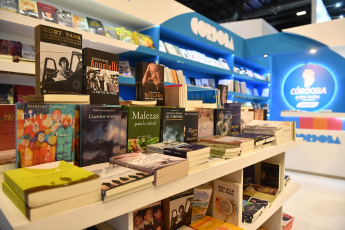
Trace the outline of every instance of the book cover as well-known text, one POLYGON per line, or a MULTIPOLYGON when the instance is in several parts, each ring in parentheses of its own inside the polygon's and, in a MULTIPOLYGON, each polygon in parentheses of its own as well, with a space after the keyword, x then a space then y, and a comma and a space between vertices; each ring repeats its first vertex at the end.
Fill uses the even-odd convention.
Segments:
POLYGON ((74 27, 73 22, 73 16, 70 12, 60 9, 56 8, 57 21, 59 25, 66 26, 73 28, 74 27))
POLYGON ((88 24, 89 28, 89 32, 100 35, 104 35, 104 30, 102 22, 99 20, 94 19, 89 17, 86 17, 88 24))
POLYGON ((162 107, 161 116, 161 140, 162 142, 167 141, 172 141, 183 142, 184 138, 184 117, 185 109, 183 108, 176 108, 162 107))
POLYGON ((213 187, 207 184, 203 184, 205 185, 201 185, 194 188, 193 199, 192 217, 194 218, 195 217, 200 218, 206 216, 206 213, 210 203, 213 187))
POLYGON ((163 214, 161 201, 158 201, 142 208, 133 211, 133 226, 134 226, 133 230, 141 230, 152 229, 163 230, 163 214))
POLYGON ((19 0, 19 13, 23 15, 28 16, 35 18, 38 18, 38 15, 37 2, 29 0, 19 0))
POLYGON ((121 137, 120 133, 121 125, 121 108, 113 106, 93 106, 81 106, 81 130, 80 128, 81 135, 81 165, 86 166, 105 162, 109 162, 109 158, 120 154, 120 145, 121 137))
POLYGON ((81 34, 43 25, 39 25, 35 27, 35 54, 35 62, 36 84, 36 94, 82 94, 82 65, 83 67, 82 58, 82 38, 81 34))
POLYGON ((101 184, 99 176, 86 170, 64 161, 60 161, 57 167, 49 168, 22 168, 10 170, 4 172, 4 180, 15 193, 26 203, 29 208, 39 207, 51 203, 91 192, 92 191, 97 191, 101 184))
POLYGON ((18 0, 1 0, 0 3, 0 9, 3 10, 15 13, 18 13, 18 0))
POLYGON ((251 184, 255 184, 255 164, 253 164, 248 166, 244 168, 243 169, 243 187, 244 189, 250 185, 251 184))
POLYGON ((243 222, 251 223, 255 220, 256 220, 258 216, 260 216, 264 208, 264 205, 261 204, 248 202, 244 207, 243 205, 243 210, 242 214, 243 222))
POLYGON ((210 152, 210 148, 208 146, 191 143, 178 142, 174 141, 167 141, 165 142, 161 142, 154 144, 149 145, 147 148, 149 151, 153 151, 159 153, 185 158, 187 158, 191 157, 205 153, 209 153, 210 152))
POLYGON ((120 154, 125 154, 127 151, 127 143, 128 145, 127 136, 127 128, 128 116, 128 112, 126 111, 121 111, 121 126, 120 137, 121 135, 120 144, 120 154))
POLYGON ((135 106, 123 106, 123 110, 128 112, 127 129, 127 136, 128 142, 127 146, 128 146, 127 152, 133 152, 137 151, 146 150, 147 145, 156 143, 160 141, 160 129, 161 107, 153 107, 147 106, 143 107, 135 106))
POLYGON ((0 39, 0 44, 1 48, 0 50, 0 54, 9 55, 14 57, 17 58, 22 56, 22 44, 21 42, 8 40, 0 39))
POLYGON ((149 101, 155 100, 159 106, 165 106, 164 83, 164 67, 161 65, 145 62, 138 62, 135 64, 136 80, 136 100, 149 101))
POLYGON ((23 103, 16 103, 16 159, 18 168, 25 167, 56 161, 64 160, 69 162, 74 161, 73 143, 74 133, 75 105, 71 104, 45 104, 23 103))
POLYGON ((85 17, 78 16, 73 14, 73 22, 74 28, 84 31, 89 32, 89 28, 87 20, 85 17))
POLYGON ((126 76, 130 76, 132 75, 130 65, 128 60, 123 60, 125 61, 119 61, 118 65, 118 69, 119 73, 126 76))
POLYGON ((14 85, 14 98, 15 102, 18 102, 23 103, 24 101, 24 96, 33 95, 35 95, 35 87, 31 86, 21 85, 14 85))
POLYGON ((237 134, 241 132, 241 103, 225 103, 224 106, 225 109, 229 109, 232 113, 232 120, 231 131, 229 135, 233 135, 237 134))
POLYGON ((232 114, 231 110, 227 109, 215 109, 214 112, 214 123, 215 131, 214 133, 215 135, 226 136, 230 135, 231 131, 232 121, 232 114))
POLYGON ((267 186, 280 189, 281 179, 281 164, 271 163, 265 162, 261 162, 261 180, 260 184, 264 186, 267 186))
POLYGON ((46 4, 40 3, 42 2, 37 2, 37 4, 39 19, 40 19, 44 21, 55 23, 59 22, 57 20, 56 10, 55 7, 46 4))
POLYGON ((88 48, 83 48, 83 66, 84 80, 83 93, 90 95, 90 104, 96 104, 119 105, 119 85, 117 72, 118 68, 118 63, 119 57, 118 55, 94 49, 88 48))
POLYGON ((198 117, 199 115, 197 111, 185 111, 184 122, 184 142, 194 142, 198 141, 198 117))
POLYGON ((23 44, 22 45, 22 52, 21 57, 27 59, 35 60, 35 47, 33 45, 23 44))
POLYGON ((137 32, 138 31, 133 31, 132 34, 133 34, 133 38, 135 41, 135 43, 141 46, 144 46, 150 48, 155 49, 154 43, 153 42, 151 36, 137 32))
POLYGON ((220 92, 220 105, 223 106, 224 106, 225 103, 227 103, 227 99, 228 87, 227 85, 218 85, 218 88, 220 92))
POLYGON ((163 41, 161 40, 159 40, 159 51, 166 53, 167 52, 163 41))
POLYGON ((109 24, 104 24, 104 34, 107 38, 108 37, 112 38, 117 39, 116 32, 115 34, 114 26, 108 25, 109 24))
POLYGON ((199 112, 198 127, 198 138, 200 138, 212 136, 214 135, 214 111, 213 109, 205 108, 199 108, 195 109, 199 112))
POLYGON ((74 145, 73 143, 74 148, 74 152, 75 158, 74 163, 76 166, 80 166, 81 165, 80 162, 80 105, 75 105, 75 115, 74 124, 75 128, 74 133, 74 145))
POLYGON ((15 163, 15 109, 15 105, 0 105, 0 124, 2 135, 0 139, 0 165, 5 164, 15 163), (13 153, 10 153, 6 150, 13 150, 13 153), (7 152, 2 152, 5 151, 7 152))
POLYGON ((187 225, 191 224, 192 211, 193 203, 193 189, 190 189, 183 192, 174 195, 170 197, 163 200, 162 202, 164 215, 163 218, 164 226, 171 230, 175 230, 183 226, 183 225, 187 225))
POLYGON ((1 83, 0 86, 0 104, 14 104, 14 85, 10 84, 5 84, 1 83))
POLYGON ((213 196, 213 205, 212 216, 222 221, 238 226, 241 222, 241 218, 240 211, 242 206, 241 202, 242 198, 242 185, 238 183, 217 179, 214 181, 213 196))
POLYGON ((128 42, 134 44, 136 44, 134 39, 133 36, 132 32, 128 30, 123 27, 114 27, 115 32, 119 40, 123 41, 124 42, 128 42))
POLYGON ((194 222, 190 225, 193 229, 202 230, 243 230, 243 228, 238 227, 234 225, 227 223, 213 217, 207 216, 204 217, 194 222))
POLYGON ((283 212, 282 215, 282 224, 283 230, 291 228, 294 220, 296 218, 283 212))

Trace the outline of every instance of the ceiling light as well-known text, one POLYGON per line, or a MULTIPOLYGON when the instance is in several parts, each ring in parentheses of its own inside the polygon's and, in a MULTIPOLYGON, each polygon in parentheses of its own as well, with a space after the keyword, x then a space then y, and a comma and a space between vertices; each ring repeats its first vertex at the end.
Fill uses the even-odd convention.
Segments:
POLYGON ((297 16, 301 16, 306 14, 306 11, 301 11, 296 13, 297 16))
POLYGON ((344 18, 344 15, 340 15, 339 18, 344 18))
POLYGON ((262 57, 268 57, 268 55, 266 54, 262 57))
POLYGON ((334 6, 339 7, 341 6, 341 3, 335 3, 337 4, 334 6))
POLYGON ((308 51, 312 54, 314 54, 318 51, 315 49, 310 49, 310 51, 308 51))

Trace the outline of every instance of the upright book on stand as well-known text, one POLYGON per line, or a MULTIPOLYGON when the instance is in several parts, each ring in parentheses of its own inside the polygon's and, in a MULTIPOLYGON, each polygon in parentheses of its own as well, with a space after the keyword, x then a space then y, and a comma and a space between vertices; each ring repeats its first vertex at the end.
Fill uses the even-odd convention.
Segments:
POLYGON ((184 142, 194 142, 198 141, 198 112, 196 111, 185 111, 184 122, 184 142))
POLYGON ((161 129, 161 141, 172 141, 183 142, 184 138, 184 115, 185 111, 184 108, 168 108, 164 107, 162 108, 161 129))

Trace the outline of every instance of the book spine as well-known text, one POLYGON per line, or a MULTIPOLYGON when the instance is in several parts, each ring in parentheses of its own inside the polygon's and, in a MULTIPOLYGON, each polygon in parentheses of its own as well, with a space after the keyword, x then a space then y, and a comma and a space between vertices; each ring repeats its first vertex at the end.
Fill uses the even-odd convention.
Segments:
POLYGON ((187 153, 185 152, 172 150, 170 149, 164 149, 163 152, 163 154, 173 156, 184 158, 187 158, 187 153))

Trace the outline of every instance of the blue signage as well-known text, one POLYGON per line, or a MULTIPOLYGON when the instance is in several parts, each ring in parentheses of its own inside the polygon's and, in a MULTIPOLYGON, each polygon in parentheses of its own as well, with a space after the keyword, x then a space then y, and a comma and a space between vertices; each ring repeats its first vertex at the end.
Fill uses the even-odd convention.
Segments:
POLYGON ((309 111, 317 111, 327 106, 333 99, 335 95, 336 88, 336 84, 335 79, 331 73, 326 69, 320 65, 312 64, 308 64, 306 65, 300 66, 294 69, 288 74, 283 83, 283 94, 287 103, 294 109, 298 110, 309 111))
POLYGON ((339 137, 333 137, 330 135, 324 136, 326 135, 318 135, 320 136, 309 134, 296 134, 296 138, 297 137, 303 138, 304 141, 309 142, 316 142, 332 144, 341 144, 339 137))

